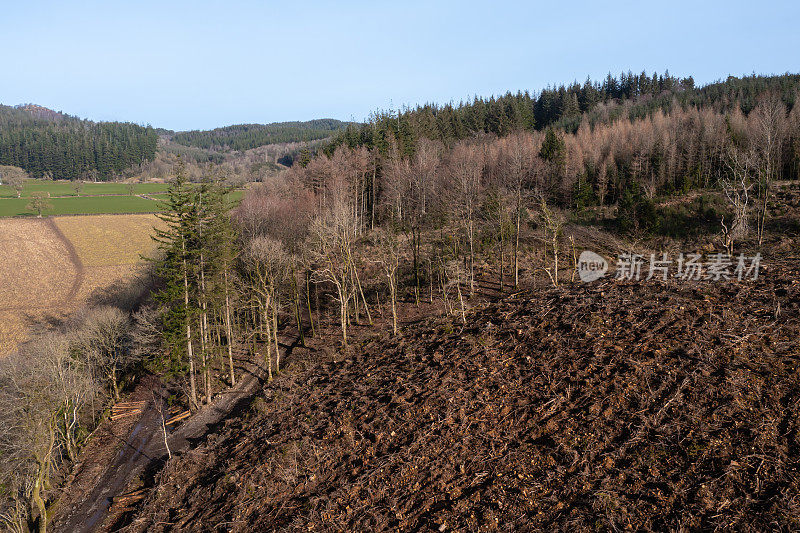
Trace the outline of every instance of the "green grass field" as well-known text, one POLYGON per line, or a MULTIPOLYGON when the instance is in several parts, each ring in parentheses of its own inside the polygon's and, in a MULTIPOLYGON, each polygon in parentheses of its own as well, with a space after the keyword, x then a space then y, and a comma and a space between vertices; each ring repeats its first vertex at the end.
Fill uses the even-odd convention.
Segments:
MULTIPOLYGON (((65 181, 55 181, 32 179, 27 179, 22 192, 22 197, 30 197, 32 192, 46 192, 53 196, 76 196, 73 182, 65 181)), ((80 196, 113 194, 130 195, 129 186, 125 183, 84 183, 80 196)), ((134 194, 145 194, 163 192, 167 190, 169 184, 161 183, 135 183, 134 188, 134 194)), ((15 198, 18 193, 8 185, 0 185, 0 198, 15 198)))
MULTIPOLYGON (((48 201, 53 209, 46 210, 42 215, 113 214, 129 214, 158 212, 162 210, 167 197, 167 184, 153 183, 136 184, 135 194, 146 194, 153 199, 130 195, 126 183, 87 183, 79 196, 75 196, 75 192, 70 182, 34 180, 27 180, 22 198, 16 198, 16 192, 8 186, 0 186, 0 217, 36 216, 35 212, 28 208, 30 193, 36 191, 49 192, 51 197, 48 201), (91 196, 93 195, 118 195, 116 196, 91 196)), ((228 195, 232 203, 238 203, 244 195, 244 190, 235 190, 228 195)))
MULTIPOLYGON (((156 201, 135 196, 101 196, 99 197, 84 197, 52 198, 48 200, 52 207, 42 214, 47 215, 94 214, 123 214, 159 212, 163 205, 161 201, 156 201)), ((28 208, 29 199, 23 198, 12 198, 10 199, 0 199, 0 217, 21 216, 36 216, 35 212, 28 208)))

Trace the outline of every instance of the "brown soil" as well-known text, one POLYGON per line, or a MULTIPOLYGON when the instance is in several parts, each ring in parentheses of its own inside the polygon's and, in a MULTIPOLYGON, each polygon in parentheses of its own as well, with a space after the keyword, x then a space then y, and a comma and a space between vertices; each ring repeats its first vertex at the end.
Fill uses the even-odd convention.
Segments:
MULTIPOLYGON (((81 461, 73 467, 71 476, 61 492, 52 524, 54 530, 75 533, 86 532, 102 529, 109 516, 118 516, 124 507, 114 505, 114 499, 141 486, 141 479, 162 468, 168 459, 161 419, 162 413, 168 418, 168 410, 164 402, 165 392, 161 380, 155 376, 146 376, 126 401, 145 401, 146 405, 140 415, 114 421, 106 420, 101 424, 82 454, 81 461)), ((237 366, 240 379, 235 388, 222 391, 211 404, 206 405, 180 424, 169 428, 167 438, 170 453, 174 455, 183 453, 207 435, 209 431, 247 403, 266 376, 266 370, 243 359, 237 366)), ((292 346, 286 346, 285 355, 290 355, 292 346)))
POLYGON ((167 465, 137 513, 116 523, 133 531, 413 530, 454 531, 705 530, 795 530, 800 528, 800 358, 797 341, 800 330, 800 285, 796 266, 769 265, 757 282, 629 283, 609 281, 532 291, 475 309, 465 327, 449 319, 430 319, 405 328, 403 337, 370 339, 364 336, 342 357, 284 374, 264 387, 262 397, 247 416, 229 421, 225 429, 167 465))

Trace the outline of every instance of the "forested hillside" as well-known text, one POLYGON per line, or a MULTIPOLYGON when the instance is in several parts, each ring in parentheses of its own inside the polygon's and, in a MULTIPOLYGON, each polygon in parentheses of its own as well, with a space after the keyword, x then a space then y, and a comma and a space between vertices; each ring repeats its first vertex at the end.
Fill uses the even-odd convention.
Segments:
POLYGON ((266 124, 246 124, 229 126, 206 131, 197 130, 177 133, 171 139, 174 143, 200 148, 218 150, 231 150, 242 151, 266 145, 281 143, 306 142, 330 137, 336 132, 343 129, 348 124, 334 119, 319 119, 303 122, 285 122, 266 124))
POLYGON ((154 129, 129 123, 107 122, 94 122, 80 119, 31 105, 17 108, 0 105, 0 164, 21 167, 34 177, 48 177, 58 179, 107 179, 128 168, 153 158, 156 150, 157 136, 154 129))
POLYGON ((302 180, 315 190, 324 190, 328 181, 339 176, 361 176, 352 186, 359 209, 372 221, 381 211, 406 226, 422 215, 430 219, 435 213, 437 191, 454 190, 478 203, 506 189, 539 196, 562 207, 619 206, 618 215, 629 226, 654 226, 651 203, 659 196, 701 188, 732 186, 735 181, 750 194, 750 207, 763 213, 763 202, 772 180, 797 179, 800 168, 800 111, 795 103, 800 85, 800 75, 734 77, 696 89, 693 80, 642 74, 544 90, 536 96, 518 93, 456 106, 427 105, 397 113, 377 113, 368 124, 350 127, 327 146, 325 153, 299 170, 302 180))
POLYGON ((776 92, 786 106, 792 107, 800 84, 800 75, 734 77, 697 88, 692 77, 680 78, 665 74, 634 74, 628 71, 617 78, 610 75, 600 83, 588 79, 584 82, 547 88, 537 93, 522 92, 487 98, 476 98, 471 102, 441 105, 427 104, 396 112, 378 112, 366 124, 350 125, 332 144, 329 152, 341 143, 353 147, 364 145, 386 153, 393 141, 397 143, 400 154, 411 155, 419 138, 425 138, 449 143, 479 134, 503 136, 515 131, 541 131, 549 127, 568 133, 576 133, 583 122, 591 126, 607 125, 619 120, 632 121, 652 116, 660 111, 666 114, 679 109, 710 108, 719 113, 727 113, 736 109, 747 115, 756 106, 759 96, 767 92, 776 92))

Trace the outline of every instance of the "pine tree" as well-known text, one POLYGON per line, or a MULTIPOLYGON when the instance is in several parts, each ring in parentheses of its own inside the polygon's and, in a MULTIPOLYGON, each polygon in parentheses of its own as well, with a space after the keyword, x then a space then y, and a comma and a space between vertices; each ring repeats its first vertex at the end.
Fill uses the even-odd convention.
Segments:
POLYGON ((540 156, 547 162, 557 165, 563 165, 566 155, 565 141, 557 134, 553 128, 548 128, 540 150, 540 156))
POLYGON ((194 409, 199 406, 197 390, 194 345, 195 339, 192 326, 197 310, 195 303, 196 286, 193 279, 191 270, 195 255, 192 246, 195 240, 196 214, 192 200, 192 191, 181 165, 169 188, 166 209, 159 217, 165 223, 166 229, 157 229, 155 237, 161 257, 159 258, 157 271, 163 283, 163 287, 155 296, 162 309, 162 329, 165 345, 169 351, 169 358, 155 363, 162 369, 172 374, 188 372, 189 382, 189 405, 194 409))

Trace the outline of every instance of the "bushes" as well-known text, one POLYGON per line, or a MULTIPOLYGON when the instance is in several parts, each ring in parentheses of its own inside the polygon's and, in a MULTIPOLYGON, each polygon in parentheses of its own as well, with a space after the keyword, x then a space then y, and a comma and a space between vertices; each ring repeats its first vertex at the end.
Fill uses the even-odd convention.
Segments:
POLYGON ((685 238, 703 233, 714 233, 718 231, 724 207, 720 198, 711 194, 704 194, 688 199, 673 200, 664 205, 657 205, 655 201, 648 199, 635 185, 626 187, 623 191, 618 205, 615 223, 617 230, 637 234, 647 234, 678 238, 685 238))
POLYGON ((656 210, 653 201, 645 196, 641 188, 637 182, 631 181, 623 190, 618 204, 617 215, 617 222, 618 226, 621 231, 632 232, 636 233, 643 232, 648 232, 654 227, 656 220, 656 210))
POLYGON ((657 208, 653 233, 674 238, 684 238, 703 233, 713 233, 719 230, 719 223, 722 216, 722 208, 718 199, 711 196, 701 195, 688 202, 682 203, 676 205, 657 208))

